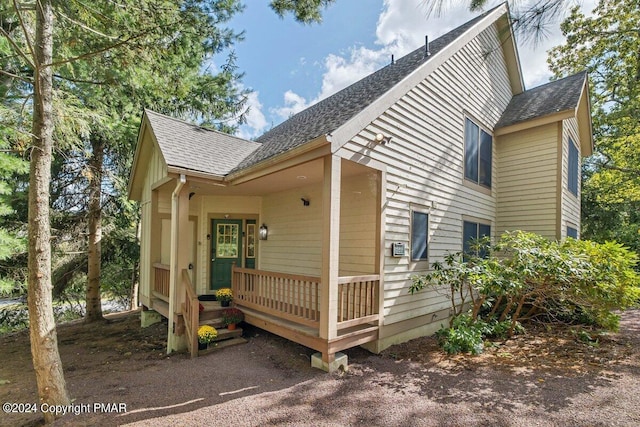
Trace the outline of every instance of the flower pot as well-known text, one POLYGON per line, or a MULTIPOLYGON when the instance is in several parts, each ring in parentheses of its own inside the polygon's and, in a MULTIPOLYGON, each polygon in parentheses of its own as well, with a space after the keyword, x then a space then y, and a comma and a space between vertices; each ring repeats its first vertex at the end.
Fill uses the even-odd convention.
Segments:
POLYGON ((237 326, 236 323, 230 323, 232 324, 228 324, 227 327, 228 330, 235 330, 237 326))
POLYGON ((208 347, 208 343, 204 343, 198 342, 198 350, 206 350, 208 347))
POLYGON ((230 305, 230 301, 226 300, 222 300, 221 302, 221 306, 224 307, 229 307, 230 305))

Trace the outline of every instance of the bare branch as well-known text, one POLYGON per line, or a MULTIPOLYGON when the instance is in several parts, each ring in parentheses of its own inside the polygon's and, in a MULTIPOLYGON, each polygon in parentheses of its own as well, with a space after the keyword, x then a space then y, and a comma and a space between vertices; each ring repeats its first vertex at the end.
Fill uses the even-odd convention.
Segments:
POLYGON ((0 32, 9 42, 12 46, 15 51, 33 68, 35 68, 33 63, 30 59, 28 55, 24 52, 22 50, 13 39, 10 35, 4 28, 0 27, 0 32))
MULTIPOLYGON (((21 10, 18 5, 16 0, 13 0, 13 4, 16 11, 16 16, 17 14, 24 36, 25 36, 25 40, 31 54, 31 56, 35 61, 36 56, 29 36, 29 32, 28 32, 20 11, 21 10)), ((32 65, 33 69, 35 66, 23 53, 23 56, 28 63, 32 65)))
POLYGON ((3 74, 8 76, 22 81, 26 83, 31 84, 33 83, 33 80, 28 78, 17 75, 9 72, 2 69, 0 69, 0 74, 3 74))

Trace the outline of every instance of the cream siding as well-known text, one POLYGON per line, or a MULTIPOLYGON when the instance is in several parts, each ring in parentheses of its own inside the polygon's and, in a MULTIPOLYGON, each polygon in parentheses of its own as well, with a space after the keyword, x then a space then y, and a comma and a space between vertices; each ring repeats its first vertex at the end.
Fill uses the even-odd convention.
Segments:
POLYGON ((339 263, 339 276, 349 276, 375 273, 376 247, 376 226, 378 182, 376 173, 372 173, 342 178, 341 197, 339 263))
POLYGON ((146 133, 141 143, 151 147, 149 159, 147 163, 146 174, 144 178, 144 185, 142 193, 141 204, 141 225, 140 248, 140 279, 139 294, 140 302, 146 306, 150 306, 151 278, 151 272, 153 267, 153 263, 161 261, 152 259, 152 253, 151 246, 153 231, 151 228, 152 220, 152 188, 153 184, 166 177, 167 171, 167 167, 159 151, 153 143, 149 134, 146 133))
POLYGON ((498 236, 507 231, 524 230, 536 233, 552 239, 556 239, 558 143, 558 124, 554 123, 545 126, 533 128, 501 136, 497 140, 497 155, 496 168, 498 173, 497 194, 498 209, 497 214, 496 232, 498 236))
POLYGON ((561 238, 566 237, 567 225, 577 229, 580 237, 580 219, 581 181, 581 175, 580 171, 582 162, 581 146, 579 138, 578 127, 578 123, 575 118, 567 119, 562 122, 562 184, 561 219, 560 223, 561 233, 561 238), (568 163, 569 137, 572 140, 578 150, 578 192, 577 196, 570 192, 568 188, 568 163))
POLYGON ((321 270, 322 220, 322 188, 320 183, 263 196, 262 211, 261 222, 267 224, 269 232, 267 241, 261 241, 259 255, 259 263, 260 269, 300 275, 320 276, 321 270), (301 200, 302 197, 311 201, 309 206, 304 206, 301 200))
POLYGON ((481 191, 479 187, 463 184, 464 126, 466 116, 490 132, 511 99, 511 88, 496 28, 492 25, 443 64, 343 147, 345 158, 359 159, 364 164, 368 157, 386 165, 386 203, 383 208, 385 217, 384 232, 384 324, 387 325, 436 312, 449 306, 446 292, 424 291, 412 296, 408 292, 412 275, 425 272, 431 263, 442 259, 447 252, 462 250, 462 217, 467 214, 490 221, 493 231, 495 216, 496 154, 494 141, 492 191, 481 191), (412 208, 429 214, 429 261, 410 261, 411 215, 412 208), (404 242, 407 246, 406 256, 398 258, 391 257, 390 247, 393 242, 404 242), (384 145, 375 144, 374 139, 377 132, 391 137, 391 141, 384 145))

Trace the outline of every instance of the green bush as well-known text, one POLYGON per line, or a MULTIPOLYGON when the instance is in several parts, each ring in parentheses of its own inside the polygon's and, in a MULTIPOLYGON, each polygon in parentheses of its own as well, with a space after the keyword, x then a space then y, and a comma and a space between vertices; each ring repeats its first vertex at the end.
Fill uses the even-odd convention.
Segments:
POLYGON ((611 330, 617 330, 619 318, 615 311, 637 306, 640 300, 640 277, 635 269, 638 263, 637 255, 619 244, 611 242, 601 244, 589 241, 567 239, 561 242, 552 241, 532 233, 515 232, 504 234, 490 250, 491 256, 484 258, 462 253, 447 254, 444 264, 435 263, 430 274, 414 277, 410 292, 414 293, 428 287, 439 289, 447 286, 453 315, 448 328, 440 331, 438 337, 449 352, 465 351, 478 352, 478 337, 501 336, 508 337, 518 332, 519 322, 535 318, 590 325, 611 330), (470 305, 469 315, 463 314, 470 305))

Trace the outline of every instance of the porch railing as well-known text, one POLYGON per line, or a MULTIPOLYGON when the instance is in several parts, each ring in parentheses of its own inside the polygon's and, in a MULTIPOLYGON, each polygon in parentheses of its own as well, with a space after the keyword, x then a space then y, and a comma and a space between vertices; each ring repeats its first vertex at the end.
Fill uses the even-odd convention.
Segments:
POLYGON ((182 269, 182 275, 183 287, 185 291, 185 297, 183 305, 183 313, 188 349, 192 358, 198 356, 198 338, 199 316, 199 301, 194 289, 187 269, 182 269))
POLYGON ((154 275, 153 290, 157 297, 168 301, 169 297, 170 279, 170 266, 158 263, 153 263, 154 271, 154 275))
POLYGON ((233 272, 233 282, 234 302, 239 305, 281 318, 312 327, 319 327, 320 313, 319 309, 320 299, 320 279, 316 277, 297 275, 234 267, 233 272))
MULTIPOLYGON (((233 267, 233 282, 234 302, 238 305, 315 328, 319 327, 320 315, 320 301, 321 283, 318 277, 297 275, 233 267)), ((379 297, 380 275, 366 275, 362 276, 339 277, 338 284, 337 330, 339 330, 368 323, 377 322, 379 317, 379 297)))
POLYGON ((339 277, 338 282, 338 323, 337 328, 338 330, 367 323, 376 322, 379 317, 379 299, 380 275, 366 275, 362 276, 339 277))

